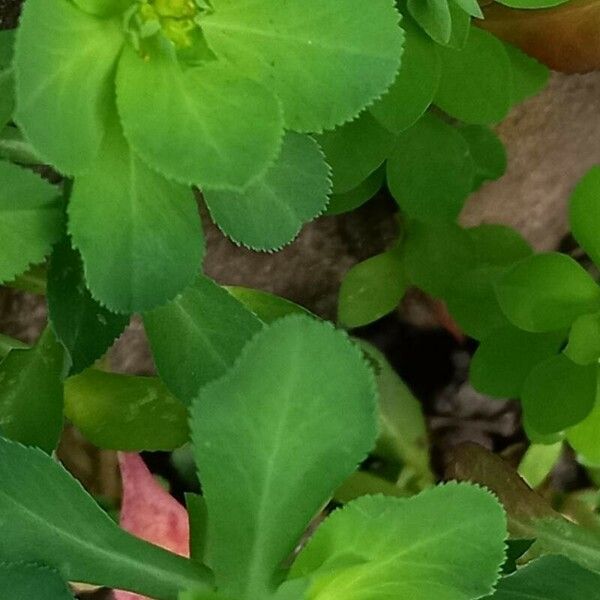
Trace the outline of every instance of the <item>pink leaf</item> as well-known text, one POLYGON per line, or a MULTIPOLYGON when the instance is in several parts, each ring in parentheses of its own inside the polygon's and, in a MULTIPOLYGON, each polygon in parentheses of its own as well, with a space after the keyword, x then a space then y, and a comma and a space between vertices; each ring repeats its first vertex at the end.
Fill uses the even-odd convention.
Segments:
MULTIPOLYGON (((187 510, 159 485, 138 454, 126 453, 119 453, 119 462, 122 479, 123 490, 120 521, 121 527, 136 536, 183 556, 189 556, 189 528, 187 510)), ((115 600, 148 600, 142 596, 124 591, 115 591, 114 596, 115 600)))

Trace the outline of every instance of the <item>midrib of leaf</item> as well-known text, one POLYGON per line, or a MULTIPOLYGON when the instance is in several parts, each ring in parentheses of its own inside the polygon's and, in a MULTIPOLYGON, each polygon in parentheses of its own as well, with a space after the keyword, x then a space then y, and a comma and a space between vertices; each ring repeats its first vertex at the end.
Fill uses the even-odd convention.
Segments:
POLYGON ((247 569, 247 585, 244 591, 244 597, 250 600, 261 597, 265 590, 267 582, 260 582, 260 576, 262 554, 260 549, 265 547, 265 531, 270 530, 262 521, 267 521, 267 517, 271 503, 271 490, 273 483, 273 474, 275 470, 275 464, 282 447, 287 446, 282 438, 288 421, 292 399, 292 390, 298 377, 298 363, 297 359, 300 349, 300 344, 296 342, 295 352, 290 353, 290 364, 294 366, 289 371, 288 387, 283 411, 275 432, 272 445, 268 457, 267 468, 262 491, 259 497, 257 516, 256 535, 252 544, 251 560, 247 569))
MULTIPOLYGON (((66 540, 75 550, 83 548, 93 556, 103 557, 110 562, 118 562, 122 564, 131 565, 133 572, 139 572, 141 582, 143 577, 160 582, 159 586, 163 587, 164 581, 172 584, 176 590, 196 588, 200 585, 207 590, 211 589, 208 579, 208 570, 199 564, 194 564, 191 560, 183 558, 144 541, 133 537, 123 531, 117 533, 122 534, 123 542, 136 546, 143 556, 145 550, 159 554, 168 555, 171 562, 179 562, 181 569, 189 572, 193 568, 199 570, 196 577, 164 569, 156 564, 150 565, 143 560, 138 561, 133 558, 135 552, 121 552, 114 550, 108 550, 90 543, 83 538, 77 537, 62 529, 17 501, 0 488, 0 495, 16 507, 19 512, 24 513, 42 529, 54 531, 58 537, 66 540)), ((105 585, 110 582, 96 581, 85 581, 84 583, 95 585, 105 585)), ((172 600, 176 597, 171 595, 160 598, 159 600, 172 600)), ((134 591, 145 592, 141 587, 134 591)), ((114 523, 110 522, 111 528, 114 523)))

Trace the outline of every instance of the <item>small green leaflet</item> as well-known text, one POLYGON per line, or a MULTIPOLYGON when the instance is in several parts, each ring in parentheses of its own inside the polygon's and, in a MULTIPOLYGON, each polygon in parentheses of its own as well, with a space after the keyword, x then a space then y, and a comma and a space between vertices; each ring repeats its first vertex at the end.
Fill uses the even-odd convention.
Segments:
POLYGON ((200 267, 203 250, 203 236, 196 202, 190 189, 165 179, 145 165, 130 149, 117 128, 113 127, 105 139, 101 153, 88 171, 75 180, 69 206, 69 229, 74 247, 80 251, 83 260, 86 281, 92 296, 111 311, 127 314, 150 309, 171 299, 193 281, 200 267))
POLYGON ((547 85, 550 75, 550 70, 544 65, 526 54, 515 46, 505 43, 504 46, 511 62, 512 82, 512 87, 511 104, 517 104, 541 91, 547 85))
POLYGON ((338 319, 341 325, 348 328, 353 328, 366 325, 384 316, 396 308, 404 295, 408 286, 401 253, 398 249, 395 249, 372 257, 352 267, 345 275, 340 289, 338 303, 338 319))
POLYGON ((600 227, 600 204, 597 200, 600 196, 600 167, 595 166, 581 180, 571 196, 569 210, 569 220, 573 236, 595 263, 600 266, 600 242, 598 236, 598 231, 600 227))
POLYGON ((264 175, 240 192, 204 189, 204 198, 212 217, 221 230, 235 242, 256 250, 268 251, 276 250, 289 243, 297 236, 303 224, 313 219, 325 210, 331 190, 330 171, 319 145, 311 137, 294 133, 286 133, 280 156, 264 175))
POLYGON ((2 252, 0 252, 0 282, 9 281, 26 270, 30 264, 41 262, 46 254, 50 252, 52 244, 60 238, 63 226, 63 209, 59 190, 31 172, 11 164, 0 161, 0 239, 2 239, 2 252))
POLYGON ((477 27, 471 27, 466 45, 461 50, 449 49, 441 49, 442 75, 434 103, 451 116, 468 123, 484 125, 498 122, 506 116, 511 102, 511 64, 502 42, 487 32, 477 27))
POLYGON ((369 112, 363 112, 357 119, 342 126, 330 132, 326 132, 317 138, 325 154, 327 162, 332 167, 333 179, 333 192, 337 194, 347 192, 355 188, 380 167, 393 149, 395 142, 395 136, 380 124, 369 112))
POLYGON ((437 90, 441 74, 441 64, 437 46, 414 22, 410 17, 405 16, 402 23, 406 37, 401 66, 395 81, 385 95, 369 108, 372 115, 393 133, 399 133, 411 126, 422 116, 431 103, 437 90))
POLYGON ((486 181, 499 179, 505 173, 507 166, 507 153, 503 144, 494 131, 488 127, 476 125, 466 125, 457 129, 468 143, 471 155, 474 165, 474 173, 473 190, 477 190, 486 181))
POLYGON ((139 377, 103 372, 92 368, 68 379, 65 384, 65 415, 85 436, 91 442, 99 448, 126 451, 166 451, 173 450, 185 444, 188 438, 187 412, 183 404, 169 393, 162 382, 155 378, 139 377))
POLYGON ((536 488, 543 484, 548 478, 562 455, 564 445, 562 441, 551 444, 531 443, 519 464, 518 473, 531 488, 536 488))
POLYGON ((578 454, 578 460, 584 464, 596 467, 600 467, 600 440, 598 433, 600 430, 600 404, 597 403, 589 414, 584 420, 567 430, 566 438, 569 443, 578 454))
POLYGON ((269 324, 276 320, 289 315, 300 314, 317 318, 315 315, 303 307, 291 301, 279 296, 260 290, 237 286, 224 286, 227 291, 253 313, 263 322, 269 324))
POLYGON ((385 181, 385 165, 373 173, 358 186, 352 190, 341 194, 332 194, 329 204, 324 214, 328 216, 333 215, 341 214, 355 210, 364 204, 376 195, 383 185, 385 181))
POLYGON ((262 325, 259 319, 255 316, 231 295, 207 277, 199 276, 195 282, 173 301, 144 315, 144 325, 148 336, 157 370, 161 378, 176 397, 185 404, 189 404, 205 384, 224 375, 231 366, 248 340, 261 329, 262 325))
POLYGON ((3 435, 25 444, 36 446, 49 453, 56 448, 63 425, 63 397, 64 349, 57 341, 51 330, 47 328, 41 336, 34 347, 30 349, 13 349, 0 364, 0 429, 3 435))
POLYGON ((213 11, 201 17, 200 24, 209 45, 217 57, 232 62, 242 74, 261 82, 275 93, 283 106, 286 129, 302 132, 318 132, 336 127, 351 119, 387 90, 393 81, 400 65, 404 33, 398 25, 400 17, 392 0, 305 0, 301 2, 272 2, 268 0, 212 0, 213 11))
POLYGON ((557 354, 565 339, 565 335, 563 331, 545 333, 531 333, 517 328, 511 325, 506 325, 491 332, 483 339, 474 355, 470 365, 470 382, 479 392, 498 398, 516 398, 520 397, 523 385, 531 370, 539 363, 557 354))
POLYGON ((456 128, 446 123, 438 117, 430 113, 421 118, 415 125, 398 135, 395 149, 389 158, 387 164, 387 180, 390 191, 401 208, 409 217, 428 222, 454 221, 460 212, 473 184, 474 166, 468 143, 456 128))
POLYGON ((519 328, 532 332, 542 332, 563 329, 569 326, 580 315, 600 309, 600 288, 582 266, 570 257, 559 253, 544 253, 534 255, 516 263, 500 280, 496 287, 497 297, 503 311, 509 320, 519 328))
POLYGON ((492 592, 505 556, 506 521, 503 509, 490 492, 471 485, 450 483, 426 491, 410 499, 404 499, 380 496, 366 496, 358 499, 332 514, 310 540, 293 565, 291 574, 292 578, 309 577, 312 583, 306 598, 312 600, 347 598, 354 600, 383 600, 389 598, 409 598, 413 600, 474 600, 492 592))
POLYGON ((418 221, 411 221, 407 224, 403 246, 404 258, 406 270, 410 282, 435 297, 444 297, 459 276, 477 265, 477 260, 474 242, 466 231, 454 223, 429 224, 418 221))
POLYGON ((600 313, 594 313, 592 314, 582 315, 573 322, 569 335, 568 343, 564 351, 565 355, 574 362, 581 365, 585 365, 599 362, 600 356, 600 313))
POLYGON ((281 110, 278 102, 269 89, 244 77, 225 63, 209 62, 199 66, 184 69, 168 49, 157 45, 145 61, 130 47, 125 48, 117 72, 117 104, 126 138, 133 148, 149 165, 169 178, 186 184, 239 190, 265 173, 279 155, 283 130, 281 110))
POLYGON ((448 44, 450 40, 452 31, 452 18, 449 7, 448 0, 408 0, 407 5, 408 10, 411 15, 435 42, 442 45, 448 44))
POLYGON ((112 107, 111 99, 113 71, 124 41, 119 20, 97 19, 82 12, 67 0, 56 0, 50 3, 45 0, 31 0, 25 5, 18 32, 15 53, 17 107, 15 119, 42 158, 62 172, 71 175, 85 171, 99 151, 112 107))
POLYGON ((58 340, 64 345, 71 363, 70 374, 78 373, 92 364, 103 355, 128 324, 130 317, 112 313, 93 299, 85 286, 82 263, 79 254, 71 248, 70 240, 66 236, 55 247, 49 263, 47 282, 47 299, 50 324, 58 340))
POLYGON ((42 566, 23 563, 0 563, 0 596, 7 599, 14 600, 73 600, 73 596, 69 590, 67 585, 57 572, 42 566))
POLYGON ((209 571, 200 564, 175 555, 132 536, 118 527, 61 465, 40 451, 0 438, 0 508, 3 542, 0 546, 0 561, 33 562, 49 566, 58 571, 64 580, 101 585, 132 591, 161 600, 176 600, 179 590, 199 588, 209 590, 211 583, 209 571))
POLYGON ((254 337, 231 370, 223 378, 204 387, 193 406, 191 423, 197 463, 209 514, 208 551, 219 589, 241 600, 264 597, 274 590, 280 579, 280 564, 291 553, 311 519, 374 445, 377 431, 375 412, 375 382, 360 350, 330 324, 302 316, 290 316, 275 322, 254 337))
POLYGON ((537 432, 544 435, 559 432, 582 421, 592 410, 597 398, 598 374, 598 365, 581 366, 574 363, 562 353, 547 359, 535 366, 525 381, 521 394, 521 400, 529 425, 537 432))
POLYGON ((576 600, 591 599, 596 597, 600 588, 600 574, 585 569, 564 556, 550 555, 535 560, 499 582, 497 590, 489 600, 576 600))

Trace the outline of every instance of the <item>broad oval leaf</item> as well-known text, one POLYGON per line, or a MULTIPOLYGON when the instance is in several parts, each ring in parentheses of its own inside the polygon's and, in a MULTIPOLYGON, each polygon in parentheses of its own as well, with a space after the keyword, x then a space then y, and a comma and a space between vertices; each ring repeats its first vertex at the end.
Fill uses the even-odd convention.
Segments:
POLYGON ((541 91, 546 85, 550 77, 550 71, 547 67, 518 48, 509 43, 505 43, 505 47, 511 63, 512 81, 512 85, 511 104, 517 104, 541 91))
POLYGON ((580 181, 571 196, 569 210, 569 220, 572 233, 576 240, 596 264, 600 266, 600 241, 598 233, 600 229, 600 167, 595 166, 580 181))
POLYGON ((0 438, 0 511, 3 521, 0 561, 31 562, 44 564, 58 571, 63 579, 129 590, 161 600, 177 600, 178 591, 188 589, 211 589, 211 576, 206 567, 176 555, 132 536, 124 531, 107 515, 62 466, 40 451, 0 438))
POLYGON ((226 594, 251 599, 263 597, 277 586, 281 562, 290 554, 311 519, 374 444, 377 431, 374 378, 359 349, 329 324, 302 316, 291 316, 275 322, 260 333, 247 345, 237 363, 223 378, 204 387, 193 406, 191 423, 196 459, 209 514, 208 551, 219 588, 226 594))
POLYGON ((489 600, 580 600, 586 598, 592 599, 597 595, 600 588, 600 574, 586 569, 564 556, 556 555, 550 555, 535 560, 499 582, 497 590, 489 600))
POLYGON ((395 133, 399 133, 411 126, 423 115, 431 103, 437 90, 441 74, 441 62, 436 44, 420 30, 408 16, 402 22, 406 37, 401 66, 395 81, 386 94, 369 109, 378 121, 391 131, 395 133))
POLYGON ((32 349, 12 349, 0 364, 0 430, 4 436, 22 443, 39 447, 49 453, 56 448, 63 425, 63 393, 64 349, 57 341, 51 330, 47 328, 32 349))
POLYGON ((473 190, 478 189, 481 185, 487 181, 499 179, 505 173, 507 166, 507 153, 503 144, 497 135, 489 128, 485 126, 471 125, 467 125, 458 129, 458 130, 468 143, 470 154, 473 160, 474 168, 474 173, 473 190))
POLYGON ((202 386, 222 376, 231 367, 245 345, 262 327, 260 320, 225 290, 208 278, 200 276, 193 285, 182 292, 175 300, 144 315, 144 326, 148 336, 157 370, 161 378, 176 397, 187 405, 196 397, 202 386))
POLYGON ((35 174, 29 171, 8 163, 0 161, 0 239, 2 239, 2 250, 0 254, 0 282, 9 281, 26 270, 30 264, 39 263, 50 251, 53 243, 61 237, 63 226, 63 209, 58 190, 35 174))
POLYGON ((567 2, 569 0, 497 0, 498 3, 516 9, 540 9, 553 7, 567 2))
POLYGON ((532 333, 507 325, 489 333, 481 342, 473 357, 470 366, 470 380, 473 387, 482 393, 499 398, 518 398, 521 394, 522 387, 526 379, 534 367, 539 363, 557 354, 566 337, 564 331, 545 333, 532 333))
POLYGON ((204 198, 212 217, 221 230, 235 242, 256 250, 268 251, 276 250, 289 243, 297 236, 303 224, 313 219, 325 210, 331 190, 330 172, 318 144, 308 136, 288 132, 284 139, 280 156, 264 175, 242 191, 221 191, 204 188, 204 198))
POLYGON ((503 509, 489 491, 471 485, 451 483, 425 491, 409 500, 380 496, 365 496, 350 503, 330 516, 311 539, 294 564, 291 577, 312 577, 313 584, 306 597, 311 600, 338 598, 357 600, 396 598, 409 598, 413 600, 468 600, 484 596, 492 592, 505 557, 506 519, 503 509))
POLYGON ((403 296, 408 286, 401 253, 396 249, 372 257, 352 267, 345 275, 340 289, 338 303, 338 320, 344 327, 353 328, 366 325, 384 316, 396 308, 403 296))
POLYGON ((129 46, 124 51, 117 71, 117 104, 126 138, 138 154, 155 169, 170 178, 185 184, 239 190, 264 174, 276 159, 280 151, 283 126, 279 103, 267 88, 244 77, 226 64, 219 62, 208 62, 196 67, 184 69, 173 54, 162 48, 154 48, 146 61, 129 46))
POLYGON ((591 312, 600 308, 600 288, 582 267, 574 260, 567 255, 556 253, 545 253, 531 256, 517 263, 501 278, 496 287, 497 298, 503 311, 509 320, 519 328, 532 332, 542 332, 566 328, 580 315, 591 312))
POLYGON ((191 190, 164 178, 152 170, 133 153, 117 129, 113 129, 105 141, 100 155, 86 174, 78 177, 74 184, 69 206, 69 229, 74 247, 80 251, 83 260, 86 282, 94 298, 113 312, 129 313, 151 309, 171 299, 192 282, 199 269, 203 252, 203 237, 197 206, 191 190))
POLYGON ((155 378, 130 376, 89 369, 68 379, 65 384, 65 415, 85 436, 89 441, 100 448, 133 452, 148 451, 166 451, 173 450, 185 444, 189 436, 186 407, 169 393, 161 381, 155 378))
POLYGON ((571 446, 578 454, 579 461, 587 465, 594 467, 600 467, 600 438, 598 434, 600 430, 600 404, 597 403, 589 414, 584 420, 567 430, 566 438, 571 446))
POLYGON ((461 50, 445 49, 441 52, 442 72, 440 83, 435 97, 434 103, 451 116, 471 124, 489 124, 501 121, 506 115, 511 103, 511 65, 503 43, 487 32, 472 26, 466 44, 461 50))
POLYGON ((69 370, 70 374, 78 373, 92 364, 104 354, 129 323, 129 317, 112 313, 92 298, 85 285, 81 259, 78 253, 72 249, 69 238, 65 237, 54 249, 49 264, 47 278, 47 291, 48 317, 52 328, 57 338, 65 347, 71 363, 69 370))
POLYGON ((421 118, 415 125, 398 135, 395 149, 389 158, 387 164, 387 180, 390 191, 402 210, 410 217, 427 222, 455 221, 462 208, 465 200, 471 191, 473 182, 474 166, 468 143, 456 128, 444 122, 440 118, 430 113, 421 118))
POLYGON ((330 132, 325 132, 317 138, 325 154, 326 159, 332 170, 333 178, 333 192, 337 194, 347 192, 355 188, 380 167, 393 149, 395 142, 395 136, 384 127, 368 112, 363 112, 358 118, 330 132))
POLYGON ((540 434, 549 434, 559 432, 580 422, 592 411, 597 398, 598 376, 598 365, 581 366, 574 363, 562 353, 547 359, 535 366, 525 381, 521 394, 521 399, 528 423, 540 434))
POLYGON ((0 595, 11 600, 36 600, 40 599, 47 600, 73 600, 73 596, 66 583, 56 571, 36 564, 18 563, 1 563, 0 568, 0 595))
POLYGON ((268 0, 214 0, 211 4, 214 10, 201 18, 200 23, 209 45, 218 57, 230 61, 244 74, 261 82, 275 93, 282 103, 286 128, 300 132, 318 132, 338 126, 351 119, 383 93, 392 83, 400 65, 404 33, 398 25, 400 17, 391 0, 306 0, 302 2, 272 2, 268 0))
POLYGON ((17 37, 15 56, 17 106, 15 119, 40 156, 62 172, 71 175, 85 171, 99 151, 113 105, 112 101, 114 68, 124 40, 119 19, 97 19, 81 11, 67 0, 28 0, 24 8, 17 37))
POLYGON ((374 197, 382 187, 385 181, 385 167, 383 164, 382 167, 373 173, 358 186, 352 190, 339 194, 333 194, 330 199, 328 206, 324 214, 328 216, 346 213, 354 210, 358 208, 374 197))
POLYGON ((581 365, 591 364, 600 360, 600 313, 594 313, 581 316, 574 321, 570 329, 568 343, 564 351, 565 355, 574 362, 581 365))
POLYGON ((441 45, 445 45, 450 42, 452 31, 452 16, 448 0, 407 0, 407 8, 410 14, 429 36, 436 42, 441 45))

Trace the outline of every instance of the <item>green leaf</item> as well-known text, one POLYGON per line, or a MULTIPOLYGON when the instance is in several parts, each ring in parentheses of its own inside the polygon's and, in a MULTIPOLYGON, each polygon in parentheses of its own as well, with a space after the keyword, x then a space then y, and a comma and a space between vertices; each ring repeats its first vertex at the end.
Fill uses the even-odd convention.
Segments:
POLYGON ((506 150, 503 144, 496 134, 489 127, 474 125, 466 125, 458 129, 469 145, 470 152, 475 168, 473 188, 478 189, 481 185, 487 181, 499 179, 505 173, 507 166, 507 155, 506 150))
POLYGON ((130 149, 119 131, 112 129, 98 158, 86 174, 78 177, 74 184, 69 206, 69 229, 74 247, 80 251, 84 264, 85 278, 93 297, 113 312, 129 313, 151 309, 169 300, 192 282, 199 269, 203 252, 202 230, 196 203, 191 190, 167 180, 147 167, 130 149))
POLYGON ((282 103, 286 129, 302 132, 319 132, 324 129, 331 129, 351 119, 383 93, 392 83, 400 65, 403 40, 402 30, 398 26, 399 16, 391 0, 306 0, 302 2, 272 2, 268 0, 212 0, 213 11, 201 17, 200 23, 209 45, 217 56, 231 61, 242 73, 261 82, 275 93, 282 103))
POLYGON ((470 365, 470 382, 479 392, 498 398, 516 398, 520 396, 523 385, 531 370, 539 363, 557 354, 565 339, 564 331, 545 333, 530 333, 509 325, 492 332, 484 338, 474 355, 470 365))
POLYGON ((418 27, 410 17, 406 16, 402 23, 406 37, 401 66, 395 81, 386 94, 369 109, 378 121, 394 133, 399 133, 413 125, 425 112, 433 100, 441 75, 441 63, 436 44, 418 27))
POLYGON ((260 290, 237 286, 224 286, 227 291, 253 313, 263 322, 269 324, 276 320, 289 315, 299 314, 318 318, 303 307, 291 301, 276 295, 260 290))
POLYGON ((532 255, 533 251, 531 246, 518 231, 510 227, 497 224, 483 224, 473 227, 467 228, 466 231, 474 246, 474 251, 477 257, 478 266, 509 266, 513 263, 532 255))
POLYGON ((597 432, 600 431, 600 404, 597 403, 585 419, 568 430, 566 436, 569 443, 579 455, 579 460, 585 464, 596 467, 600 465, 600 439, 597 432))
POLYGON ((203 562, 206 558, 207 533, 208 523, 208 513, 205 498, 199 494, 187 493, 185 495, 186 506, 189 516, 190 538, 190 554, 192 559, 203 562))
POLYGON ((385 166, 383 166, 373 173, 358 186, 352 190, 341 194, 332 194, 329 204, 324 214, 328 216, 341 214, 352 211, 360 207, 377 194, 383 185, 385 180, 385 166))
POLYGON ((560 5, 568 1, 569 0, 497 0, 499 3, 512 8, 525 9, 536 9, 547 8, 560 5))
POLYGON ((157 370, 161 378, 176 397, 187 405, 196 397, 201 387, 209 382, 222 376, 232 365, 246 343, 262 326, 261 321, 225 290, 208 278, 200 276, 196 282, 170 303, 144 315, 144 325, 148 336, 157 370))
POLYGON ((512 79, 512 85, 511 104, 517 104, 541 91, 548 83, 550 76, 550 70, 544 65, 528 55, 512 44, 505 43, 505 49, 509 57, 511 63, 512 79))
POLYGON ((363 326, 379 319, 395 309, 401 300, 408 286, 401 253, 396 249, 372 257, 352 267, 345 275, 340 288, 338 303, 338 320, 344 327, 351 328, 363 326))
POLYGON ((433 484, 434 476, 431 470, 427 428, 421 403, 417 400, 380 351, 366 341, 360 341, 361 345, 370 359, 374 361, 376 366, 376 378, 379 394, 379 410, 380 430, 374 454, 387 460, 391 460, 402 467, 401 475, 405 490, 419 491, 433 484))
POLYGON ((581 265, 567 255, 556 253, 545 253, 531 256, 515 264, 499 281, 496 288, 498 300, 503 311, 509 320, 519 328, 532 332, 542 332, 566 328, 580 315, 600 309, 600 288, 581 265))
POLYGON ((457 225, 452 223, 429 224, 413 221, 408 224, 403 247, 406 272, 411 282, 430 294, 437 297, 443 297, 456 279, 463 273, 476 266, 476 259, 474 243, 468 233, 457 225))
POLYGON ((403 211, 410 217, 430 222, 454 221, 463 207, 464 201, 472 189, 474 168, 470 153, 469 146, 457 129, 430 113, 421 118, 414 126, 399 134, 395 150, 388 159, 387 168, 387 178, 389 189, 403 211))
POLYGON ((17 108, 15 119, 42 158, 62 172, 71 175, 79 173, 87 169, 100 149, 112 105, 111 98, 115 65, 124 40, 119 19, 98 19, 81 12, 68 0, 59 0, 49 3, 44 0, 29 0, 24 8, 17 36, 15 57, 17 108))
POLYGON ((292 551, 310 520, 373 446, 377 430, 375 415, 375 383, 361 353, 342 332, 335 331, 330 324, 302 316, 291 316, 276 322, 257 335, 246 347, 234 367, 221 379, 203 388, 192 409, 192 436, 209 516, 208 551, 219 589, 228 594, 250 599, 265 597, 278 584, 280 564, 292 551))
POLYGON ((331 515, 310 540, 293 565, 291 577, 312 577, 314 583, 306 597, 310 599, 341 598, 365 599, 409 598, 413 600, 468 600, 481 597, 491 593, 498 578, 499 569, 505 558, 506 521, 503 509, 490 493, 474 486, 451 483, 424 492, 410 499, 375 496, 359 498, 331 515))
POLYGON ((600 226, 600 209, 598 199, 600 195, 600 167, 593 167, 581 180, 571 196, 569 210, 569 218, 572 234, 580 245, 596 264, 600 266, 600 243, 598 233, 600 226))
POLYGON ((549 476, 562 454, 563 446, 563 441, 552 444, 538 444, 534 443, 530 445, 519 464, 518 473, 530 487, 536 488, 543 484, 549 476))
POLYGON ((597 362, 600 358, 600 313, 595 313, 581 316, 574 321, 570 330, 568 343, 564 351, 565 355, 574 362, 581 365, 585 365, 597 362))
POLYGON ((461 49, 466 45, 471 28, 471 19, 470 15, 462 10, 453 0, 449 0, 449 6, 452 23, 452 27, 450 39, 446 45, 451 48, 457 49, 461 49))
POLYGON ((13 52, 15 37, 15 30, 0 30, 0 130, 2 130, 12 117, 14 109, 14 71, 12 67, 13 52))
POLYGON ((511 100, 511 65, 503 43, 489 33, 477 27, 471 27, 466 44, 461 50, 443 49, 441 53, 442 65, 442 73, 440 83, 434 100, 435 104, 451 116, 468 123, 484 125, 501 121, 507 114, 511 100))
POLYGON ((222 231, 236 242, 257 250, 275 250, 292 241, 298 234, 303 224, 313 219, 325 210, 331 189, 330 172, 318 144, 308 136, 288 132, 284 139, 280 156, 262 177, 240 192, 204 189, 204 198, 212 217, 222 231))
POLYGON ((78 373, 92 364, 103 355, 128 324, 129 317, 110 312, 93 299, 85 286, 82 263, 79 254, 71 248, 70 240, 66 236, 54 249, 49 263, 47 285, 47 299, 50 324, 56 336, 67 352, 71 362, 70 374, 78 373))
POLYGON ((149 165, 169 178, 183 183, 217 188, 240 189, 262 176, 279 155, 283 128, 280 105, 269 89, 240 75, 225 63, 211 61, 196 67, 183 68, 174 54, 161 47, 154 48, 146 61, 128 46, 121 57, 117 74, 117 103, 126 138, 134 149, 149 165))
POLYGON ((592 598, 597 594, 600 587, 600 574, 585 569, 563 556, 546 556, 530 563, 510 576, 503 578, 499 583, 497 590, 493 596, 493 600, 580 600, 584 598, 592 598))
POLYGON ((130 0, 74 0, 74 3, 82 10, 93 15, 102 16, 102 17, 121 13, 125 11, 131 3, 130 0))
POLYGON ((0 332, 0 359, 5 358, 11 350, 16 349, 27 349, 28 345, 18 340, 2 334, 0 332))
POLYGON ((61 237, 63 225, 63 212, 58 190, 31 172, 5 162, 0 162, 0 239, 2 239, 2 251, 0 255, 0 282, 9 281, 19 274, 25 271, 30 264, 41 262, 46 254, 50 252, 52 244, 61 237))
POLYGON ((20 563, 1 563, 0 568, 0 595, 11 600, 54 600, 73 600, 73 596, 69 590, 67 585, 61 578, 57 572, 39 565, 20 563))
POLYGON ((16 30, 12 29, 2 29, 0 32, 0 70, 10 67, 13 61, 16 30))
POLYGON ((449 5, 447 0, 408 0, 407 7, 411 15, 433 40, 439 44, 443 45, 447 44, 450 40, 452 29, 452 18, 449 5))
POLYGON ((0 429, 5 436, 25 444, 37 446, 48 452, 52 452, 56 447, 63 425, 63 391, 62 380, 64 368, 64 351, 50 330, 46 329, 32 349, 13 349, 0 364, 0 429))
POLYGON ((333 193, 340 193, 347 192, 355 188, 381 166, 392 150, 395 143, 395 136, 380 124, 369 112, 363 112, 357 119, 342 126, 330 132, 326 132, 316 138, 323 149, 327 162, 331 166, 333 175, 333 193))
POLYGON ((450 2, 453 2, 469 15, 478 18, 483 18, 483 13, 479 4, 478 0, 450 0, 450 2))
POLYGON ((153 378, 128 376, 90 369, 68 379, 65 385, 65 415, 85 436, 91 442, 100 448, 127 451, 170 451, 182 446, 188 439, 187 412, 184 405, 170 394, 160 380, 153 378))
POLYGON ((64 468, 42 452, 0 438, 0 512, 3 518, 3 542, 0 546, 0 561, 32 562, 45 564, 59 572, 64 580, 81 582, 127 590, 150 596, 159 600, 176 600, 179 590, 196 588, 208 590, 211 583, 209 571, 200 564, 178 556, 126 533, 107 515, 64 468))
POLYGON ((521 399, 528 422, 538 433, 545 434, 559 432, 582 421, 591 411, 596 401, 597 393, 598 365, 583 366, 575 364, 564 355, 560 354, 549 358, 535 366, 524 383, 521 395, 521 399))

